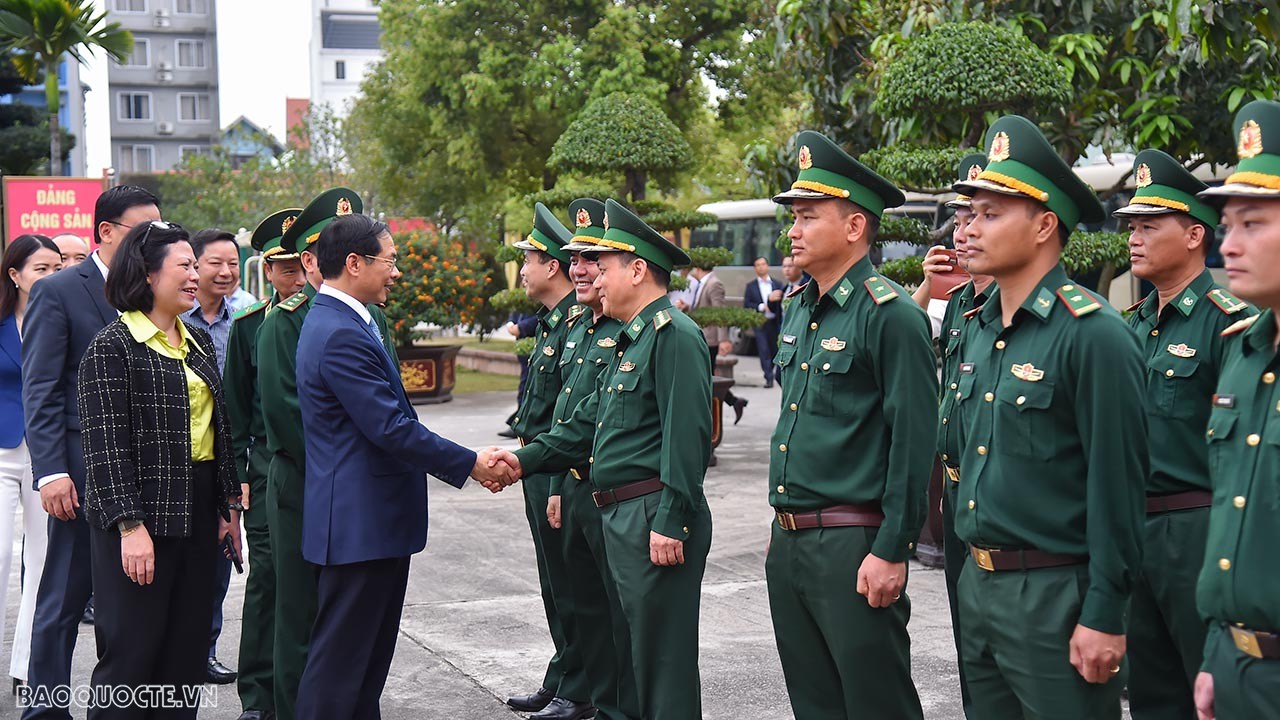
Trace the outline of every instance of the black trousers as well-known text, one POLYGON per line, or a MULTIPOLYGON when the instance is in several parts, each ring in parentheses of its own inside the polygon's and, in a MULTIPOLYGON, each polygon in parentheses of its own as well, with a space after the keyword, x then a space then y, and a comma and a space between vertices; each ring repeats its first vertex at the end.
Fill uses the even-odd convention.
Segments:
POLYGON ((318 587, 318 610, 312 632, 310 651, 299 687, 295 720, 376 720, 381 718, 379 704, 394 652, 407 585, 410 558, 404 557, 320 567, 318 587))
MULTIPOLYGON (((138 585, 124 573, 121 561, 121 539, 117 531, 91 528, 89 539, 95 601, 95 632, 98 660, 91 678, 94 689, 158 685, 174 687, 173 697, 184 700, 200 698, 191 688, 199 689, 204 684, 210 623, 212 619, 216 561, 219 553, 216 462, 207 462, 194 465, 192 534, 188 537, 152 537, 155 551, 155 576, 151 585, 138 585)), ((88 720, 138 720, 156 718, 196 718, 197 705, 186 707, 96 707, 88 709, 88 720)))

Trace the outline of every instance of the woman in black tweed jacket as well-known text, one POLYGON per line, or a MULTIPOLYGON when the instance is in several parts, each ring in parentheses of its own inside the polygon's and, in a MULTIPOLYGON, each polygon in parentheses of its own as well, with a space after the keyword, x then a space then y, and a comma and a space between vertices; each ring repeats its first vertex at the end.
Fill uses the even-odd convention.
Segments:
MULTIPOLYGON (((90 526, 90 550, 96 610, 97 663, 91 681, 95 688, 170 686, 179 703, 196 700, 204 677, 220 539, 229 534, 239 554, 239 496, 221 381, 211 338, 202 330, 185 326, 178 317, 193 306, 197 275, 187 233, 176 225, 157 221, 134 226, 116 251, 105 288, 107 300, 123 314, 95 337, 80 365, 78 394, 86 468, 86 513, 90 526)), ((88 718, 143 718, 156 714, 137 693, 124 707, 90 707, 88 718)), ((178 712, 177 717, 196 717, 195 704, 178 712)))

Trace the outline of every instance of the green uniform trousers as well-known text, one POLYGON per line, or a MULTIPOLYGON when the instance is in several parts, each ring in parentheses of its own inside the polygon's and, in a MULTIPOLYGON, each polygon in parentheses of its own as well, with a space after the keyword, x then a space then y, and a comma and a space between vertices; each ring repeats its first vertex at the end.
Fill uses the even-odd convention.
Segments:
POLYGON ((971 561, 965 564, 959 583, 960 615, 963 628, 962 658, 971 695, 973 715, 980 720, 1120 720, 1121 714, 1120 694, 1128 675, 1122 663, 1122 671, 1105 684, 1088 684, 1070 663, 1069 640, 1076 626, 1088 584, 1087 564, 1020 571, 987 572, 971 561))
POLYGON ((641 716, 632 666, 629 632, 608 563, 601 512, 594 503, 591 484, 568 477, 564 481, 561 496, 561 547, 566 567, 573 612, 561 618, 572 644, 578 647, 590 686, 590 696, 601 720, 634 720, 641 716))
POLYGON ((249 570, 245 588, 238 666, 237 689, 244 710, 273 710, 275 706, 273 683, 273 658, 276 578, 269 530, 267 480, 269 460, 264 441, 259 439, 249 454, 250 504, 243 514, 249 563, 249 570))
POLYGON ((963 710, 966 718, 973 718, 970 695, 963 664, 959 659, 962 645, 961 625, 959 619, 959 606, 957 590, 960 573, 969 557, 969 552, 965 543, 956 535, 954 513, 959 484, 944 477, 941 512, 942 516, 944 560, 944 576, 948 599, 956 651, 963 710))
POLYGON ((1148 515, 1145 523, 1142 574, 1134 586, 1131 602, 1128 639, 1130 714, 1134 720, 1184 720, 1195 716, 1193 691, 1195 678, 1202 664, 1207 628, 1196 607, 1196 587, 1206 548, 1209 517, 1209 507, 1148 515))
POLYGON ((918 719, 924 717, 910 673, 910 640, 907 630, 911 604, 904 587, 899 600, 886 608, 872 608, 857 590, 857 572, 875 540, 879 528, 847 527, 787 531, 774 523, 766 564, 766 575, 773 626, 787 689, 796 720, 823 720, 918 719))
POLYGON ((1215 720, 1280 720, 1280 659, 1257 659, 1243 653, 1235 645, 1224 624, 1216 623, 1209 629, 1205 649, 1205 671, 1213 675, 1215 720))
POLYGON ((554 691, 556 696, 579 702, 588 701, 590 694, 589 685, 578 649, 566 634, 563 619, 573 612, 573 608, 564 556, 560 549, 561 538, 558 530, 551 527, 545 515, 549 496, 551 477, 545 474, 536 474, 525 478, 520 482, 524 494, 526 514, 533 538, 540 586, 549 630, 556 651, 549 662, 542 687, 554 691))
POLYGON ((658 567, 650 561, 650 534, 662 493, 646 495, 602 508, 604 535, 609 563, 629 632, 634 676, 640 703, 640 716, 646 720, 698 720, 702 718, 698 650, 701 585, 712 536, 711 513, 704 503, 690 525, 690 534, 683 542, 684 564, 658 567))
POLYGON ((277 454, 271 461, 268 477, 268 502, 271 545, 276 571, 276 616, 273 655, 275 666, 274 689, 276 714, 279 720, 293 720, 300 680, 306 664, 312 628, 317 610, 317 577, 315 567, 304 560, 301 552, 304 474, 289 459, 277 454))

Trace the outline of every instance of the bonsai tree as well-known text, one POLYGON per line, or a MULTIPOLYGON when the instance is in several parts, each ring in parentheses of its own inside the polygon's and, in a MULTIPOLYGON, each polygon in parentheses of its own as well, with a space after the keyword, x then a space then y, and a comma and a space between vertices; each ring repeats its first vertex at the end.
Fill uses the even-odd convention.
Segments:
POLYGON ((415 337, 415 326, 424 323, 446 327, 474 324, 484 309, 484 287, 490 280, 484 256, 469 250, 462 240, 428 231, 415 231, 399 237, 401 277, 391 287, 385 311, 390 331, 397 347, 410 346, 415 337))

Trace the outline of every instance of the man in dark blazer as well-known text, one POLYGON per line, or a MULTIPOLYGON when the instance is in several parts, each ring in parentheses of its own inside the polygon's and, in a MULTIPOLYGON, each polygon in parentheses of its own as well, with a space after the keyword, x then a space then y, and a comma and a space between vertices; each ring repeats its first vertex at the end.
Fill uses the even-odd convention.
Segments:
MULTIPOLYGON (((160 219, 159 200, 150 192, 137 186, 119 186, 102 193, 95 205, 95 238, 99 247, 86 261, 38 281, 33 287, 24 324, 23 359, 23 397, 27 439, 35 484, 50 518, 47 553, 35 609, 28 680, 36 702, 48 698, 47 689, 70 684, 71 661, 79 624, 92 591, 87 524, 79 509, 85 490, 85 472, 80 434, 81 429, 76 390, 80 362, 87 347, 100 330, 119 316, 104 298, 104 283, 116 246, 135 224, 160 219)), ((71 718, 66 708, 38 706, 35 702, 22 713, 24 720, 39 718, 71 718)))
POLYGON ((343 720, 359 717, 378 717, 377 707, 393 655, 407 583, 410 556, 424 549, 427 532, 427 472, 460 489, 472 474, 495 490, 510 481, 502 464, 490 471, 486 458, 437 435, 421 425, 400 381, 399 370, 384 348, 366 305, 386 302, 388 288, 399 275, 394 244, 386 225, 360 214, 341 216, 322 230, 314 248, 324 281, 304 322, 297 350, 298 393, 306 446, 303 536, 303 558, 318 566, 318 607, 307 664, 298 690, 297 720, 343 720))
POLYGON ((756 277, 744 287, 743 306, 761 313, 765 316, 765 323, 755 330, 756 347, 760 361, 766 388, 772 387, 775 379, 780 377, 778 370, 773 364, 777 349, 777 342, 781 317, 782 285, 769 275, 769 264, 767 259, 762 256, 754 260, 753 265, 756 277))

